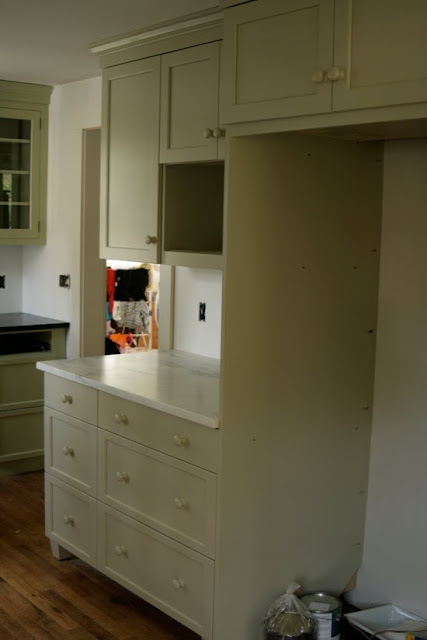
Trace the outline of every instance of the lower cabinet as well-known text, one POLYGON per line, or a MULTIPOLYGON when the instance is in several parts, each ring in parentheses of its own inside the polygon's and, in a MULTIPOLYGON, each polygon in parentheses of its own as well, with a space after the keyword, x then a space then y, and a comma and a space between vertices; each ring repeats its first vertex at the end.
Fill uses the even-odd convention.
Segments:
POLYGON ((45 443, 46 534, 50 539, 54 555, 59 558, 77 556, 208 640, 212 637, 217 477, 214 456, 218 449, 218 431, 48 374, 46 378, 45 443))

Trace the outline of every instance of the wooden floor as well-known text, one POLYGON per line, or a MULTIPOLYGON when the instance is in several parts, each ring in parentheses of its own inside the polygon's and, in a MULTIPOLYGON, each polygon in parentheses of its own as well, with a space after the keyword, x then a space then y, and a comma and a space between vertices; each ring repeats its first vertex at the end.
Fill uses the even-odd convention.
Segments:
POLYGON ((81 640, 199 640, 199 637, 93 569, 76 559, 61 562, 52 557, 48 540, 44 534, 44 492, 42 471, 0 478, 0 640, 28 640, 32 639, 81 640))

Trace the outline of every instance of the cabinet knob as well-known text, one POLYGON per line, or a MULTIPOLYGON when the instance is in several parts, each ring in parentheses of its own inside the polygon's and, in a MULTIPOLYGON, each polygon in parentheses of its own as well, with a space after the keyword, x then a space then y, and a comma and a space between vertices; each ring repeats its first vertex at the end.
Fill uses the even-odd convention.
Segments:
POLYGON ((203 132, 203 137, 207 139, 213 136, 213 130, 209 128, 205 128, 203 132))
POLYGON ((218 138, 225 136, 225 130, 217 127, 218 128, 214 128, 212 132, 212 136, 217 139, 218 138))
POLYGON ((180 590, 178 589, 182 589, 185 587, 185 583, 183 579, 181 578, 175 578, 172 580, 172 584, 175 589, 180 590))
POLYGON ((122 414, 116 413, 114 417, 116 423, 119 424, 128 424, 128 417, 124 414, 122 414))
POLYGON ((173 440, 175 444, 175 446, 180 447, 188 447, 188 446, 190 443, 189 438, 188 440, 187 436, 181 436, 177 435, 173 437, 173 440))
POLYGON ((117 556, 127 556, 127 550, 125 546, 117 545, 114 550, 117 556))
POLYGON ((313 82, 317 83, 319 84, 324 82, 325 78, 325 74, 324 70, 320 69, 316 69, 313 73, 312 78, 313 82))
POLYGON ((174 498, 174 502, 177 509, 187 509, 189 506, 188 502, 181 498, 174 498))
POLYGON ((338 67, 334 66, 335 67, 330 68, 327 73, 327 76, 326 76, 329 81, 334 82, 344 78, 344 70, 338 67))
POLYGON ((146 235, 145 239, 145 243, 148 245, 152 244, 156 244, 157 242, 157 237, 155 236, 146 235))
POLYGON ((117 481, 120 482, 127 482, 129 481, 129 477, 127 473, 125 472, 123 472, 117 471, 115 475, 117 481))
POLYGON ((67 525, 74 526, 74 518, 71 516, 67 514, 65 514, 64 517, 64 523, 67 525))
POLYGON ((72 404, 73 400, 71 395, 63 394, 61 397, 61 399, 62 403, 67 404, 65 403, 72 404))
POLYGON ((68 456, 73 457, 75 453, 73 448, 68 446, 64 446, 63 450, 63 454, 66 456, 68 456))

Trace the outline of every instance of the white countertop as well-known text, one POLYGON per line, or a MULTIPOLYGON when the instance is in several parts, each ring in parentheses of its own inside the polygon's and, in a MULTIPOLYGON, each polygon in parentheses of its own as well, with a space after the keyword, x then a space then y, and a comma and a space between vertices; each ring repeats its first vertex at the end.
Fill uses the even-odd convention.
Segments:
POLYGON ((145 352, 61 360, 49 360, 37 362, 37 368, 45 372, 151 407, 214 428, 219 427, 219 360, 178 351, 151 351, 145 352))

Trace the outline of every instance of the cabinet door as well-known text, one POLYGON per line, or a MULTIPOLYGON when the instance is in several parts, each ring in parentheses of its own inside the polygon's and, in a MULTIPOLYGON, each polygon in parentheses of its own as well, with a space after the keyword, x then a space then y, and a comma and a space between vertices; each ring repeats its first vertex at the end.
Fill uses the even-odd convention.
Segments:
POLYGON ((7 239, 24 240, 37 239, 39 234, 39 204, 40 170, 39 158, 40 152, 40 126, 41 118, 39 112, 10 109, 0 109, 0 240, 2 244, 7 244, 7 239))
POLYGON ((329 82, 325 82, 325 72, 331 67, 333 46, 333 0, 265 0, 242 5, 227 10, 225 20, 223 65, 221 95, 221 122, 234 122, 256 120, 324 112, 331 110, 331 87, 329 82))
POLYGON ((334 83, 333 96, 333 110, 340 110, 402 104, 414 102, 423 102, 427 100, 427 2, 420 0, 341 0, 336 7, 335 42, 334 64, 336 65, 338 80, 334 83), (344 79, 339 79, 339 71, 344 73, 344 79))
POLYGON ((150 262, 157 262, 159 171, 158 152, 159 136, 160 62, 159 56, 106 69, 103 79, 103 111, 101 153, 101 186, 100 251, 101 257, 150 262))
POLYGON ((218 141, 222 133, 218 126, 219 57, 220 42, 216 42, 178 51, 162 56, 161 122, 160 141, 160 159, 161 163, 204 160, 215 160, 218 156, 218 141))

